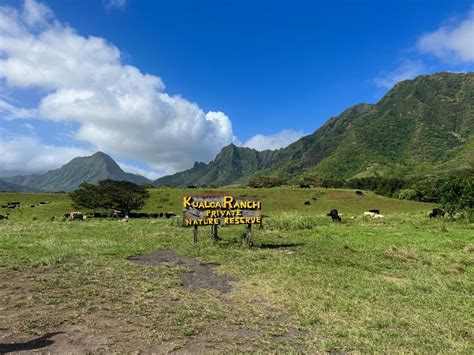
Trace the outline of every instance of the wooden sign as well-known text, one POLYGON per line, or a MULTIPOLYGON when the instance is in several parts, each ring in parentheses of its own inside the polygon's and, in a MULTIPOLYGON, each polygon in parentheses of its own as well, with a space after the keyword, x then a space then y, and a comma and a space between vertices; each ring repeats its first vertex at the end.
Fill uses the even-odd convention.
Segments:
POLYGON ((262 224, 261 205, 261 201, 254 198, 238 198, 227 195, 221 196, 196 196, 183 198, 183 225, 187 227, 195 226, 218 225, 262 224))

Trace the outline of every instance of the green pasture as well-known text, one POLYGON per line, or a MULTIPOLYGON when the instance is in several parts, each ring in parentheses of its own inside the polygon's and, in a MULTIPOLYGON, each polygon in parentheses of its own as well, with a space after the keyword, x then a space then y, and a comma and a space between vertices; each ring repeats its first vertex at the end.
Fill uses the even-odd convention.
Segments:
MULTIPOLYGON (((255 197, 262 200, 263 213, 270 216, 277 215, 286 212, 296 212, 303 215, 312 216, 324 216, 332 209, 336 208, 342 216, 343 220, 355 216, 362 215, 364 211, 371 209, 379 209, 381 213, 388 216, 403 213, 427 213, 436 205, 411 201, 392 199, 375 194, 369 191, 364 191, 364 196, 355 196, 355 190, 343 189, 310 189, 288 188, 254 189, 237 189, 233 188, 217 190, 241 197, 255 197), (309 201, 312 205, 304 205, 304 201, 309 201)), ((11 220, 30 220, 34 217, 39 220, 49 220, 52 216, 59 217, 66 213, 77 210, 72 208, 70 199, 67 194, 55 193, 45 194, 23 193, 0 193, 0 204, 13 201, 21 203, 21 209, 0 209, 0 214, 10 213, 11 220), (48 205, 40 205, 39 201, 49 201, 48 205)), ((182 202, 183 196, 190 196, 216 190, 192 189, 149 189, 150 197, 142 211, 151 213, 162 212, 174 212, 179 215, 182 210, 182 202)))
MULTIPOLYGON (((279 189, 228 189, 234 196, 254 196, 262 199, 264 214, 268 215, 263 228, 254 230, 255 248, 248 249, 242 241, 243 226, 220 227, 221 242, 211 242, 209 228, 201 228, 198 244, 192 244, 192 230, 179 227, 179 219, 137 219, 124 223, 110 219, 75 222, 50 221, 51 216, 59 216, 72 210, 66 194, 0 194, 0 201, 21 201, 22 209, 8 210, 11 219, 0 221, 0 279, 18 275, 34 275, 34 291, 28 301, 13 302, 8 307, 29 307, 30 312, 43 307, 74 312, 74 319, 86 322, 96 312, 105 312, 124 319, 132 317, 147 331, 149 341, 164 347, 171 343, 174 350, 185 349, 187 342, 199 340, 213 346, 210 350, 228 352, 246 351, 283 352, 350 351, 367 353, 394 352, 436 353, 474 353, 474 229, 472 224, 441 219, 431 220, 426 215, 434 205, 386 198, 367 192, 360 198, 352 190, 283 188, 279 189), (217 264, 217 273, 233 277, 233 291, 223 296, 212 290, 191 291, 181 287, 179 275, 190 271, 179 267, 135 265, 129 262, 126 257, 153 252, 158 249, 170 249, 181 255, 217 264), (385 218, 369 220, 362 217, 362 212, 373 208, 380 209, 385 218), (338 209, 344 222, 335 225, 325 214, 332 208, 338 209), (48 205, 28 207, 44 200, 51 201, 48 205), (230 330, 213 337, 217 328, 230 330), (303 201, 312 201, 309 207, 303 201)), ((181 211, 181 196, 203 191, 175 189, 153 189, 144 210, 148 212, 181 211)), ((58 316, 51 310, 51 316, 45 317, 18 319, 15 327, 28 334, 36 334, 63 329, 72 319, 58 316)), ((0 322, 0 330, 14 326, 0 322)), ((14 287, 3 283, 1 287, 14 287)))

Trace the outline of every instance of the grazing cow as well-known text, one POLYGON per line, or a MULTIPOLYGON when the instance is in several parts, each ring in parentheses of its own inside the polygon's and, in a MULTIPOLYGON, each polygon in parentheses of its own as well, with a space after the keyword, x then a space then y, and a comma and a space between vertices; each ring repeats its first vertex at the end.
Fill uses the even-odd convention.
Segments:
POLYGON ((40 201, 39 204, 44 204, 42 205, 46 204, 49 204, 49 201, 40 201))
POLYGON ((310 198, 315 201, 318 199, 315 197, 310 198))
POLYGON ((74 221, 78 220, 80 221, 84 220, 84 217, 82 213, 80 212, 71 212, 69 215, 69 221, 74 221))
POLYGON ((374 212, 372 210, 368 212, 364 212, 364 216, 366 217, 375 218, 384 218, 384 216, 378 213, 374 212))
POLYGON ((36 206, 34 205, 29 206, 32 208, 33 208, 36 206))
POLYGON ((159 215, 160 218, 163 218, 164 215, 163 212, 160 212, 159 215))
POLYGON ((165 218, 169 218, 168 219, 177 215, 173 212, 165 212, 164 214, 165 218))
POLYGON ((305 200, 304 205, 311 205, 311 202, 310 201, 306 201, 305 200))
POLYGON ((300 184, 300 188, 309 188, 312 187, 308 184, 300 184))
POLYGON ((354 192, 356 193, 355 194, 359 196, 363 196, 364 195, 363 191, 358 190, 354 192))
POLYGON ((432 218, 440 218, 444 217, 445 213, 443 210, 438 208, 435 208, 430 212, 429 217, 432 218))
POLYGON ((8 216, 6 215, 0 215, 0 220, 7 219, 8 219, 8 216))
POLYGON ((338 214, 338 213, 337 209, 333 209, 326 215, 331 217, 333 222, 341 222, 341 218, 340 217, 338 214))
POLYGON ((112 215, 111 213, 111 217, 116 218, 124 218, 126 216, 124 212, 119 210, 113 210, 112 215))
POLYGON ((376 209, 372 209, 368 211, 371 212, 372 212, 376 214, 380 214, 380 210, 376 209))
POLYGON ((198 187, 194 185, 188 185, 187 188, 190 189, 195 189, 198 187))

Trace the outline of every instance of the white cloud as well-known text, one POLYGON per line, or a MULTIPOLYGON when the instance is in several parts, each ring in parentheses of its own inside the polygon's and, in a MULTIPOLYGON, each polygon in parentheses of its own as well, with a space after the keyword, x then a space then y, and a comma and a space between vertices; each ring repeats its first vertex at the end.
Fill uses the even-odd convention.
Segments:
POLYGON ((284 130, 279 132, 272 135, 267 135, 267 136, 259 134, 254 136, 245 142, 243 145, 245 147, 253 148, 259 151, 270 149, 277 149, 285 147, 294 142, 300 138, 304 135, 304 131, 284 130))
POLYGON ((135 66, 122 64, 120 50, 102 38, 92 36, 84 37, 67 25, 59 22, 46 6, 31 0, 20 10, 0 6, 0 78, 10 90, 26 90, 38 88, 45 92, 37 107, 26 109, 16 107, 4 101, 0 102, 0 109, 7 118, 38 118, 56 121, 73 121, 80 124, 74 138, 88 142, 97 149, 128 159, 145 161, 155 169, 173 171, 191 167, 194 161, 210 161, 222 147, 234 141, 231 120, 222 112, 204 112, 198 105, 178 96, 172 96, 163 91, 165 87, 160 77, 140 72, 135 66))
POLYGON ((126 172, 137 174, 144 176, 151 180, 155 180, 160 177, 167 174, 165 173, 167 172, 158 172, 148 169, 139 168, 139 167, 119 161, 120 162, 117 162, 120 167, 126 172))
POLYGON ((11 120, 19 118, 24 118, 22 119, 31 118, 36 118, 37 116, 37 111, 34 109, 29 109, 19 108, 11 104, 4 100, 0 99, 0 113, 1 117, 7 120, 11 120))
POLYGON ((374 81, 377 86, 383 88, 387 88, 389 89, 399 82, 403 80, 412 79, 417 76, 423 73, 425 69, 424 65, 421 61, 415 60, 404 60, 398 68, 391 72, 383 74, 375 78, 374 81))
POLYGON ((443 26, 436 30, 436 31, 424 34, 418 41, 417 46, 418 50, 423 53, 430 53, 440 59, 452 61, 454 59, 463 62, 474 62, 474 10, 471 10, 465 19, 450 26, 443 26))
POLYGON ((33 172, 42 172, 55 169, 77 156, 86 156, 91 154, 91 151, 84 149, 74 147, 49 145, 43 144, 35 137, 20 135, 7 137, 3 136, 0 140, 0 175, 2 171, 10 171, 15 170, 33 172))
POLYGON ((126 0, 105 0, 105 8, 108 10, 115 8, 122 9, 124 8, 126 4, 126 0))

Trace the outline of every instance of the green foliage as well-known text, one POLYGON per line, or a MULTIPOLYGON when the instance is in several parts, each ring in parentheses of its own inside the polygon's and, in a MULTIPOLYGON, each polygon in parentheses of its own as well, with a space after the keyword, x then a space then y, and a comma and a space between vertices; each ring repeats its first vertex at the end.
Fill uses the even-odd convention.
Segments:
MULTIPOLYGON (((312 134, 304 137, 285 148, 272 151, 258 151, 233 145, 225 146, 210 164, 198 163, 191 169, 169 176, 158 179, 157 182, 177 186, 213 184, 220 186, 245 182, 257 175, 272 175, 298 182, 303 181, 314 186, 340 186, 339 181, 356 177, 417 178, 432 174, 455 175, 474 169, 474 96, 474 73, 439 73, 429 76, 422 76, 399 83, 375 105, 359 104, 330 119, 312 134)), ((384 186, 377 186, 381 194, 392 195, 402 187, 392 181, 384 186)), ((414 188, 429 200, 435 199, 429 192, 414 188)))
POLYGON ((144 207, 145 201, 150 195, 145 187, 126 181, 118 181, 107 179, 101 181, 96 185, 85 182, 80 185, 80 187, 70 194, 74 206, 79 207, 93 209, 118 210, 127 213, 133 210, 138 210, 144 207))
POLYGON ((278 177, 274 176, 257 176, 249 180, 248 186, 254 188, 270 188, 283 185, 285 181, 282 179, 278 177))
POLYGON ((456 213, 466 211, 474 208, 474 185, 473 181, 464 181, 460 179, 454 179, 449 181, 443 185, 440 191, 441 197, 441 204, 443 209, 453 218, 456 213))
POLYGON ((417 191, 416 190, 407 188, 408 189, 401 189, 398 194, 398 198, 400 199, 411 200, 418 200, 420 196, 420 193, 417 191))

